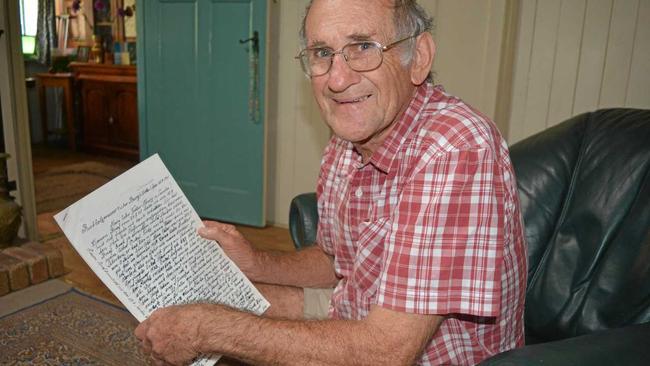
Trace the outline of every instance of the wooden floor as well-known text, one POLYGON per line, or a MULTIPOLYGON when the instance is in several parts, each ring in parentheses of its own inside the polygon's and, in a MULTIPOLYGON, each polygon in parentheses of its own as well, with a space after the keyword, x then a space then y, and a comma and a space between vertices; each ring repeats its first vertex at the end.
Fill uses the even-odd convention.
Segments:
MULTIPOLYGON (((51 244, 60 249, 63 254, 66 273, 63 280, 76 288, 115 303, 120 303, 90 269, 70 244, 54 221, 53 216, 56 212, 43 213, 38 216, 38 225, 40 240, 51 244)), ((132 166, 134 162, 81 153, 73 153, 67 150, 41 146, 34 146, 32 151, 34 172, 40 172, 55 167, 91 160, 128 167, 132 166)), ((238 225, 238 228, 257 249, 270 250, 290 251, 294 250, 288 229, 270 226, 262 229, 238 225)))

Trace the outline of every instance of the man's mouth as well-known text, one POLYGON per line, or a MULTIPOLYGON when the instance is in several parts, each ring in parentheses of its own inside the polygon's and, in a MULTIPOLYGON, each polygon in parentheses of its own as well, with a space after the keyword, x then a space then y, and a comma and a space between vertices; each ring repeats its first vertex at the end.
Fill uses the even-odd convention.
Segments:
POLYGON ((363 102, 364 101, 371 97, 373 95, 365 95, 355 98, 333 98, 334 101, 338 104, 347 104, 363 102))

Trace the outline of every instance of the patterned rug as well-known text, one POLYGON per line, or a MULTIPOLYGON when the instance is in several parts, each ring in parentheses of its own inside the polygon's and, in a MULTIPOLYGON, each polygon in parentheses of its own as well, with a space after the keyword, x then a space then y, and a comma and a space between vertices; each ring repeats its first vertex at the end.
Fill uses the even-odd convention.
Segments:
POLYGON ((137 340, 132 333, 138 322, 124 309, 72 289, 64 293, 0 318, 0 365, 147 365, 148 363, 139 348, 137 340))
POLYGON ((93 161, 89 161, 50 169, 44 172, 35 175, 34 179, 35 183, 36 205, 37 213, 49 212, 62 210, 125 171, 126 167, 115 166, 93 161))

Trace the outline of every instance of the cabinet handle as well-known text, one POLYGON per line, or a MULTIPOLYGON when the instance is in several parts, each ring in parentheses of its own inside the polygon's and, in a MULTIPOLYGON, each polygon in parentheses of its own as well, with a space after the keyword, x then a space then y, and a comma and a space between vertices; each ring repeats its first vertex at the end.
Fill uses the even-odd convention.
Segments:
POLYGON ((109 117, 108 122, 108 123, 112 125, 114 122, 114 121, 113 117, 109 117))

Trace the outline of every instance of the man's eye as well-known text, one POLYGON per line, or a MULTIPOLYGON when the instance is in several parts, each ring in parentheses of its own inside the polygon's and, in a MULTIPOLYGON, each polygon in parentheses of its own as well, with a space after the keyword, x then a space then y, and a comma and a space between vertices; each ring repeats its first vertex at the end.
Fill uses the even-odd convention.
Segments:
POLYGON ((374 43, 370 42, 361 42, 354 44, 353 50, 357 52, 362 52, 374 49, 376 48, 376 45, 374 43))
POLYGON ((368 42, 364 42, 359 44, 359 49, 362 50, 366 50, 374 48, 376 46, 372 43, 368 42))
POLYGON ((321 49, 317 49, 313 50, 313 53, 314 57, 319 58, 324 58, 331 57, 332 53, 332 50, 325 48, 319 48, 321 49))

